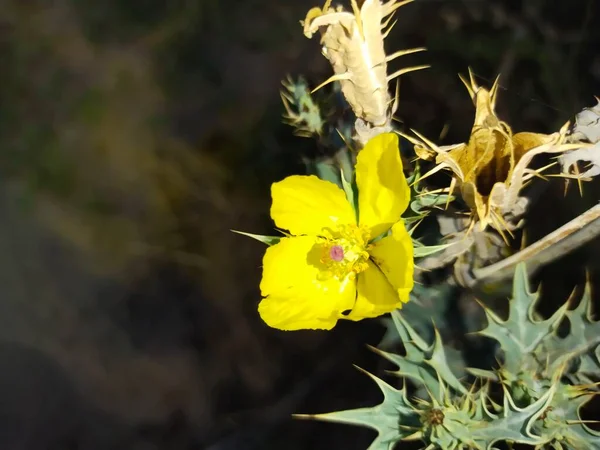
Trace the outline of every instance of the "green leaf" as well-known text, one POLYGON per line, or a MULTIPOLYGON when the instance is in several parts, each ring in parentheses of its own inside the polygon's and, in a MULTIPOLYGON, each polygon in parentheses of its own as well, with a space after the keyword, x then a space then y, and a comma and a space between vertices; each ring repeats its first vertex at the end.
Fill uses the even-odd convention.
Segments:
POLYGON ((546 436, 550 443, 562 443, 563 447, 553 446, 557 448, 580 449, 600 449, 600 433, 591 429, 581 422, 580 409, 594 397, 595 393, 582 391, 575 386, 556 384, 556 392, 543 420, 539 420, 534 423, 532 429, 536 434, 546 436))
POLYGON ((434 329, 434 342, 429 344, 410 326, 398 310, 392 312, 392 318, 405 348, 406 355, 402 356, 373 348, 374 351, 398 366, 398 370, 393 372, 396 376, 410 378, 416 383, 424 386, 433 398, 442 402, 443 391, 440 381, 463 394, 467 393, 466 389, 455 376, 448 365, 440 334, 434 329))
POLYGON ((535 309, 539 296, 539 292, 530 292, 525 263, 521 263, 517 266, 514 281, 512 298, 509 302, 509 312, 507 320, 503 320, 489 309, 484 307, 485 314, 488 320, 488 326, 478 334, 495 339, 499 343, 504 355, 503 370, 512 374, 518 374, 523 368, 523 361, 530 358, 541 342, 546 338, 553 335, 564 316, 566 305, 559 309, 553 316, 546 320, 535 320, 535 309))
POLYGON ((249 237, 271 246, 276 244, 280 241, 281 237, 272 236, 268 236, 253 234, 245 232, 234 230, 229 230, 235 233, 249 237))
MULTIPOLYGON (((570 330, 568 335, 563 338, 554 336, 546 342, 547 351, 551 362, 550 370, 554 370, 567 361, 572 359, 581 357, 581 361, 579 371, 581 374, 588 373, 600 373, 600 364, 595 350, 600 343, 600 321, 592 321, 592 313, 591 288, 589 282, 586 284, 584 293, 577 307, 572 310, 566 310, 565 315, 570 324, 570 330)), ((565 308, 569 302, 567 301, 564 306, 565 308)))
POLYGON ((480 378, 490 380, 495 382, 499 382, 500 380, 498 375, 494 372, 493 371, 476 368, 469 368, 471 367, 464 369, 470 374, 480 378))
POLYGON ((408 399, 406 388, 398 390, 377 377, 363 370, 363 372, 376 382, 385 397, 381 404, 371 407, 314 415, 293 415, 297 418, 314 419, 318 420, 366 427, 376 430, 378 435, 367 450, 391 450, 397 442, 410 436, 421 427, 419 415, 408 399))
POLYGON ((564 450, 600 450, 600 433, 589 428, 581 418, 580 409, 600 392, 594 382, 600 371, 600 324, 592 320, 589 284, 579 305, 571 311, 566 310, 566 303, 548 319, 541 320, 535 309, 540 294, 531 292, 524 264, 520 264, 516 270, 507 320, 502 320, 484 306, 489 324, 481 333, 496 340, 505 354, 502 367, 495 371, 471 368, 466 371, 479 378, 480 389, 466 389, 447 364, 455 357, 444 347, 440 334, 434 329, 434 337, 425 340, 410 324, 405 310, 392 312, 392 320, 406 353, 399 355, 373 349, 379 354, 399 367, 391 373, 414 382, 423 393, 411 391, 412 397, 408 400, 406 388, 397 390, 371 374, 385 396, 382 403, 372 407, 306 417, 368 427, 376 429, 379 434, 368 450, 392 450, 399 441, 422 440, 424 449, 462 450, 469 448, 480 450, 497 450, 499 443, 526 444, 537 449, 548 448, 564 450), (557 329, 563 319, 570 320, 571 329, 566 337, 557 336, 557 329), (501 404, 494 401, 499 391, 503 392, 501 404), (579 364, 567 364, 576 360, 579 364))
POLYGON ((332 161, 327 159, 317 161, 306 161, 307 171, 310 174, 315 174, 319 178, 325 181, 328 181, 337 185, 340 186, 339 174, 338 169, 332 161))
POLYGON ((455 199, 455 197, 444 194, 436 195, 432 194, 430 195, 422 195, 417 197, 411 202, 410 207, 415 213, 419 214, 423 212, 422 209, 429 209, 433 208, 437 206, 444 206, 455 199))
POLYGON ((344 172, 341 168, 340 172, 340 176, 343 190, 344 190, 347 199, 354 209, 357 221, 358 223, 358 213, 355 198, 353 186, 351 182, 347 181, 344 175, 344 172))
MULTIPOLYGON (((425 257, 443 250, 454 244, 455 243, 448 244, 429 246, 420 245, 414 247, 414 257, 417 258, 425 257)), ((416 241, 413 241, 413 245, 414 243, 416 241)))

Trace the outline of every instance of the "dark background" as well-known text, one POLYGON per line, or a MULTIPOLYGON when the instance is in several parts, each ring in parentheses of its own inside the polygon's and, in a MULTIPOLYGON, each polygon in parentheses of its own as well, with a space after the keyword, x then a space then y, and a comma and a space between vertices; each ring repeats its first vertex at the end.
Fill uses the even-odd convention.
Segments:
MULTIPOLYGON (((305 74, 314 87, 330 75, 330 66, 320 54, 317 38, 307 41, 298 22, 315 3, 307 1, 129 0, 5 0, 0 6, 0 328, 0 445, 4 449, 297 449, 366 449, 373 434, 357 428, 290 420, 291 413, 314 413, 374 404, 380 400, 377 388, 350 365, 355 363, 381 375, 384 366, 364 345, 378 343, 384 331, 377 320, 341 324, 332 332, 282 332, 265 327, 256 311, 263 245, 228 231, 234 229, 270 235, 272 225, 268 216, 270 183, 304 170, 303 158, 316 156, 314 140, 293 137, 291 127, 281 124, 280 81, 286 74, 305 74)), ((400 58, 392 66, 429 63, 434 67, 402 77, 398 116, 409 126, 436 140, 444 126, 450 127, 441 143, 463 142, 470 133, 474 108, 457 75, 472 67, 480 84, 488 85, 501 73, 498 114, 517 131, 553 132, 600 94, 600 5, 597 0, 544 1, 540 0, 436 1, 419 0, 398 10, 398 23, 386 43, 388 51, 425 45, 429 52, 400 58)), ((596 270, 593 245, 582 254, 542 272, 548 289, 564 300, 585 267, 596 270)), ((590 206, 589 189, 588 198, 540 203, 536 232, 542 236, 590 206)), ((562 183, 550 192, 562 196, 562 183)))

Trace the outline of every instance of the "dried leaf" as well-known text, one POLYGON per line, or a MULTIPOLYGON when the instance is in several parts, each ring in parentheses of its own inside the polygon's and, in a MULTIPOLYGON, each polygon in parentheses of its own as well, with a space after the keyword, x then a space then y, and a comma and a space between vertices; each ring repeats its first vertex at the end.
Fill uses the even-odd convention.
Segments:
POLYGON ((569 174, 573 165, 581 161, 585 161, 588 162, 590 167, 584 172, 576 176, 576 178, 583 178, 594 177, 600 174, 600 140, 597 143, 590 147, 583 147, 564 154, 559 157, 559 161, 561 165, 563 173, 569 174))
POLYGON ((565 153, 559 157, 559 162, 563 173, 567 174, 571 174, 571 168, 579 162, 584 161, 589 163, 588 170, 580 174, 576 174, 574 178, 583 178, 594 177, 600 174, 600 98, 596 97, 598 103, 593 107, 583 109, 576 117, 575 125, 572 133, 568 138, 570 142, 588 142, 593 145, 584 144, 578 149, 565 153))
POLYGON ((580 141, 587 141, 591 143, 596 143, 600 141, 600 98, 596 97, 597 103, 595 106, 589 108, 585 108, 576 116, 574 128, 571 137, 573 140, 580 141))

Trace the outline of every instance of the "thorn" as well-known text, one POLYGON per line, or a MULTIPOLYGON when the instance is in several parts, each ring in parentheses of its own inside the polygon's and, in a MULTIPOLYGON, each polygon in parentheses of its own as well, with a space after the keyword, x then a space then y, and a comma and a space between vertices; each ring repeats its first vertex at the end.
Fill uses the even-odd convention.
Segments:
POLYGON ((312 420, 318 417, 318 415, 310 414, 291 414, 292 418, 296 419, 305 420, 312 420))
POLYGON ((394 16, 393 12, 386 20, 382 23, 380 28, 382 32, 388 26, 392 20, 394 16))
POLYGON ((476 93, 472 86, 469 83, 464 77, 462 74, 459 74, 459 78, 465 86, 467 89, 473 101, 475 100, 475 95, 476 93))
MULTIPOLYGON (((423 272, 432 272, 433 270, 434 269, 429 269, 421 267, 417 264, 414 264, 415 269, 419 270, 423 272)), ((422 285, 424 284, 415 280, 415 284, 422 285)))
POLYGON ((294 103, 294 100, 292 95, 291 95, 287 92, 280 91, 280 94, 282 98, 286 101, 290 103, 294 103))
POLYGON ((450 127, 449 123, 446 123, 443 127, 438 138, 440 141, 444 139, 447 134, 450 127))
POLYGON ((424 69, 429 68, 432 66, 430 65, 422 65, 420 66, 415 66, 401 69, 392 74, 388 76, 387 76, 386 80, 389 82, 395 78, 407 73, 415 71, 424 69))
POLYGON ((372 346, 373 345, 366 344, 367 349, 379 355, 381 355, 386 353, 376 347, 372 346))
POLYGON ((405 50, 402 50, 395 52, 390 55, 388 55, 385 59, 386 62, 389 62, 401 56, 426 51, 426 47, 420 47, 418 48, 409 49, 405 50))
POLYGON ((315 88, 311 91, 311 94, 315 92, 323 87, 328 84, 337 81, 348 80, 351 78, 351 74, 347 72, 346 73, 340 74, 335 74, 315 88))
POLYGON ((451 183, 449 188, 449 192, 445 207, 445 210, 448 210, 449 205, 452 194, 456 186, 456 177, 452 177, 451 179, 451 183))
POLYGON ((408 235, 412 235, 412 232, 421 224, 424 219, 424 217, 417 221, 417 223, 409 230, 406 231, 410 234, 408 235))
MULTIPOLYGON (((442 162, 443 163, 441 163, 437 165, 425 174, 420 177, 419 181, 423 180, 433 175, 439 171, 448 167, 449 167, 447 164, 442 162)), ((412 187, 414 185, 414 181, 410 186, 412 187)))
POLYGON ((500 74, 498 74, 490 90, 490 101, 492 109, 493 110, 495 110, 497 92, 499 84, 500 74))
POLYGON ((566 423, 569 425, 582 424, 596 424, 600 423, 600 421, 598 420, 566 420, 566 423))
POLYGON ((291 109, 291 108, 286 97, 282 94, 281 95, 282 102, 284 106, 284 107, 289 119, 292 119, 295 115, 291 109))
POLYGON ((493 218, 491 218, 492 222, 494 222, 495 227, 498 232, 500 235, 504 243, 508 246, 509 246, 509 242, 507 237, 503 231, 502 231, 501 227, 502 226, 495 222, 493 218))
POLYGON ((527 246, 526 242, 527 240, 527 229, 524 229, 522 234, 521 241, 520 250, 524 250, 527 246))
POLYGON ((351 5, 355 18, 359 33, 363 40, 364 41, 365 40, 364 31, 361 14, 360 8, 358 7, 357 0, 351 0, 351 5))
MULTIPOLYGON (((396 86, 393 104, 392 105, 392 111, 391 109, 392 114, 393 115, 396 111, 398 107, 399 101, 400 78, 399 77, 396 81, 396 86)), ((392 116, 393 121, 395 117, 392 116)), ((401 121, 398 122, 402 123, 401 121)))
POLYGON ((348 150, 352 151, 353 150, 349 144, 348 143, 345 136, 342 133, 338 128, 335 128, 335 130, 346 146, 348 150))
POLYGON ((364 369, 355 364, 353 364, 353 367, 362 373, 367 375, 371 377, 373 377, 373 375, 364 369))
POLYGON ((450 192, 450 188, 441 188, 437 189, 428 191, 424 191, 424 192, 417 195, 416 197, 421 197, 426 195, 437 194, 449 193, 450 192))
POLYGON ((383 11, 382 16, 385 17, 393 13, 399 8, 414 1, 415 0, 406 0, 396 3, 395 0, 391 0, 391 1, 383 5, 383 11))
POLYGON ((393 28, 397 22, 397 20, 393 20, 395 21, 390 25, 388 29, 382 33, 382 38, 385 39, 386 39, 393 28))
POLYGON ((478 86, 474 76, 474 74, 471 68, 470 67, 468 68, 470 81, 472 87, 476 90, 479 90, 479 86, 478 86))
POLYGON ((437 152, 439 152, 440 151, 436 144, 426 138, 418 132, 415 130, 411 130, 416 136, 422 140, 422 145, 423 143, 431 149, 437 152))
MULTIPOLYGON (((405 132, 397 131, 398 130, 394 131, 399 135, 403 137, 413 144, 416 145, 421 146, 425 146, 425 143, 420 141, 417 139, 411 136, 404 133, 405 132)), ((417 157, 415 160, 420 158, 417 157)))
MULTIPOLYGON (((584 198, 583 197, 582 186, 582 182, 580 178, 578 177, 577 181, 578 187, 578 189, 580 193, 580 197, 584 198)), ((578 162, 576 162, 575 165, 575 170, 574 168, 575 174, 576 176, 580 175, 578 162)))
POLYGON ((474 216, 472 216, 470 222, 470 223, 465 233, 465 236, 468 236, 472 231, 475 225, 476 221, 476 217, 474 216))

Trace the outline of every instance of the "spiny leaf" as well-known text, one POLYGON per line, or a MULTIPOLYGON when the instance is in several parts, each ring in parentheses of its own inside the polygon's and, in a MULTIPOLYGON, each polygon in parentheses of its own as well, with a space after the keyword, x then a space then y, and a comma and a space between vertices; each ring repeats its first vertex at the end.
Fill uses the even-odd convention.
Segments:
POLYGON ((401 377, 408 377, 418 385, 423 385, 434 399, 439 402, 443 402, 443 390, 439 380, 441 380, 456 391, 464 394, 468 392, 451 370, 448 364, 439 331, 435 330, 435 341, 431 344, 427 344, 409 324, 398 311, 393 311, 392 316, 393 321, 405 347, 406 355, 402 356, 374 349, 378 353, 398 366, 398 370, 392 373, 401 377))
POLYGON ((451 243, 449 244, 438 245, 430 246, 420 245, 414 246, 414 257, 417 258, 425 257, 443 250, 455 244, 451 243))
POLYGON ((288 76, 286 80, 282 82, 284 89, 281 93, 281 98, 285 109, 284 122, 296 128, 296 135, 304 137, 310 137, 316 135, 320 135, 324 125, 324 121, 321 115, 319 105, 315 103, 311 95, 310 89, 305 79, 302 76, 295 80, 288 76))
POLYGON ((271 236, 267 236, 255 234, 234 230, 229 230, 235 233, 250 237, 254 239, 264 243, 270 246, 277 244, 280 241, 281 237, 271 236))
POLYGON ((550 444, 556 446, 561 445, 569 449, 600 449, 600 434, 586 426, 582 421, 580 415, 580 409, 593 398, 595 394, 574 386, 556 383, 556 391, 553 400, 541 418, 533 424, 533 429, 537 434, 544 435, 548 438, 550 444))
POLYGON ((455 196, 450 196, 446 194, 427 194, 418 196, 410 203, 410 207, 414 212, 419 214, 423 212, 423 209, 429 209, 433 208, 437 206, 444 206, 455 199, 455 196))
MULTIPOLYGON (((592 321, 591 285, 587 282, 585 288, 583 295, 577 307, 572 310, 568 310, 564 313, 570 324, 570 330, 568 335, 563 338, 554 336, 546 342, 546 350, 549 356, 550 364, 549 370, 552 371, 557 367, 569 360, 577 358, 581 358, 581 364, 579 370, 581 373, 600 372, 600 365, 596 355, 597 347, 600 343, 600 321, 592 321)), ((566 308, 568 302, 563 306, 566 308)))
POLYGON ((397 442, 414 434, 420 427, 420 420, 414 409, 414 405, 409 402, 405 388, 399 390, 394 388, 377 377, 367 372, 362 371, 377 383, 384 396, 382 403, 373 407, 355 409, 315 415, 296 415, 294 417, 320 420, 352 425, 356 425, 371 428, 377 431, 378 435, 370 446, 368 450, 391 450, 397 442))
POLYGON ((488 322, 487 328, 478 333, 495 339, 503 351, 503 368, 506 372, 516 374, 520 371, 524 359, 534 352, 542 340, 554 333, 565 313, 566 305, 560 308, 553 316, 546 320, 535 320, 535 308, 539 296, 539 292, 530 292, 525 263, 521 263, 517 266, 514 281, 512 298, 509 303, 509 314, 507 320, 503 320, 489 309, 484 307, 488 322))
POLYGON ((474 439, 485 442, 486 447, 484 448, 489 449, 498 442, 507 441, 524 444, 537 445, 544 443, 545 439, 542 437, 534 434, 531 429, 533 424, 544 412, 552 400, 554 393, 554 388, 551 388, 539 399, 531 404, 524 408, 518 408, 511 397, 510 392, 505 389, 504 394, 504 401, 502 417, 492 420, 484 427, 479 428, 475 427, 470 429, 474 439))
MULTIPOLYGON (((443 336, 453 325, 447 319, 447 310, 450 299, 455 293, 456 287, 448 283, 441 283, 434 286, 427 286, 416 283, 410 295, 410 300, 402 309, 402 315, 423 339, 428 342, 433 341, 434 335, 433 323, 440 327, 443 336)), ((401 339, 391 317, 386 317, 381 320, 387 330, 378 347, 384 350, 388 350, 401 343, 401 339)))
POLYGON ((354 208, 357 219, 358 221, 358 213, 356 209, 357 202, 355 200, 354 190, 352 180, 348 181, 345 176, 343 170, 340 170, 340 176, 342 187, 346 195, 347 200, 354 208))

